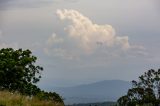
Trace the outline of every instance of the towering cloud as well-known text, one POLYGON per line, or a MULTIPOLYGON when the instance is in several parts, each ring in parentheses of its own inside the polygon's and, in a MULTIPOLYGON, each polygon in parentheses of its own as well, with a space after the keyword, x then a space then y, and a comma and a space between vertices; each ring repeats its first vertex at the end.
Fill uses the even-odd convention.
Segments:
POLYGON ((115 29, 110 25, 99 25, 94 23, 87 17, 83 15, 79 12, 75 10, 69 10, 66 9, 62 10, 57 10, 56 15, 63 21, 67 21, 67 25, 64 29, 64 30, 66 34, 64 35, 59 36, 54 33, 51 37, 49 37, 46 44, 48 45, 48 48, 45 48, 45 52, 48 54, 53 54, 57 56, 61 56, 71 58, 81 55, 84 55, 93 54, 97 56, 98 55, 110 55, 108 56, 115 55, 113 56, 121 55, 121 53, 126 53, 133 54, 132 51, 135 53, 141 53, 141 51, 139 48, 139 46, 131 45, 130 44, 128 38, 128 36, 120 36, 115 33, 115 29), (138 52, 136 52, 134 51, 138 50, 138 52))
POLYGON ((91 20, 80 13, 78 11, 74 10, 70 10, 64 9, 66 10, 57 10, 57 14, 61 20, 67 20, 71 22, 71 25, 67 26, 66 29, 68 31, 69 35, 69 37, 75 40, 79 44, 77 45, 87 51, 94 51, 95 48, 96 50, 97 44, 102 45, 108 47, 112 47, 119 46, 121 49, 126 50, 130 48, 130 45, 128 41, 128 37, 126 36, 123 37, 117 36, 116 37, 115 30, 111 25, 102 25, 94 24, 91 20))

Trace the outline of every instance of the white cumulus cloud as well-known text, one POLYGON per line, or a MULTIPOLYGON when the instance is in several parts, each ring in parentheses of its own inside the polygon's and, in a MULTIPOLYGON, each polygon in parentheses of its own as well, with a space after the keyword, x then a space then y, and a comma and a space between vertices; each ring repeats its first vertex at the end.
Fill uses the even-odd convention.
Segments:
POLYGON ((126 36, 123 37, 119 36, 116 35, 115 30, 111 25, 99 25, 94 23, 87 17, 86 17, 82 14, 75 10, 69 10, 65 9, 63 10, 57 10, 57 14, 60 19, 63 20, 67 20, 71 22, 71 25, 70 25, 65 28, 68 33, 69 37, 72 38, 77 41, 79 47, 80 47, 89 52, 90 52, 94 51, 97 47, 97 44, 101 44, 104 46, 108 47, 112 47, 117 46, 124 50, 126 50, 130 48, 130 43, 129 45, 128 37, 126 36))
POLYGON ((65 9, 63 10, 57 10, 56 14, 62 22, 67 20, 67 24, 64 30, 65 35, 58 36, 54 33, 48 38, 47 43, 46 41, 47 46, 44 50, 46 54, 53 54, 54 56, 58 56, 67 58, 71 59, 79 57, 81 55, 89 55, 93 54, 94 56, 101 55, 115 56, 123 54, 128 54, 145 53, 138 47, 140 46, 130 45, 128 36, 121 36, 117 35, 114 28, 110 25, 104 24, 106 25, 99 25, 91 21, 91 19, 90 19, 79 12, 75 10, 69 9, 65 9), (134 51, 134 53, 131 52, 134 51))

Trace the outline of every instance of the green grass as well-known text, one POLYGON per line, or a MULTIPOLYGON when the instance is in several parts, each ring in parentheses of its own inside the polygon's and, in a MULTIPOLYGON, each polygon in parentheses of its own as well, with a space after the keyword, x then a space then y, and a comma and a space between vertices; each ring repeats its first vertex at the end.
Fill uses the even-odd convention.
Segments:
POLYGON ((34 97, 32 97, 32 99, 29 97, 21 95, 18 93, 14 93, 14 94, 7 91, 0 91, 0 106, 65 106, 61 103, 57 103, 53 101, 51 101, 39 100, 38 98, 34 97))

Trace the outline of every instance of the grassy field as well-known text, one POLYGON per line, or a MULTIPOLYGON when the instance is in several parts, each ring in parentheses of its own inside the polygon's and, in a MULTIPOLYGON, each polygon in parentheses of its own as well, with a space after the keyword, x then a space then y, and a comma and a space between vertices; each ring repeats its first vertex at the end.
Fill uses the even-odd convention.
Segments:
POLYGON ((64 105, 60 103, 56 103, 52 101, 42 101, 35 97, 32 98, 32 99, 26 96, 23 96, 17 93, 14 93, 14 94, 7 91, 0 91, 0 106, 64 106, 64 105))

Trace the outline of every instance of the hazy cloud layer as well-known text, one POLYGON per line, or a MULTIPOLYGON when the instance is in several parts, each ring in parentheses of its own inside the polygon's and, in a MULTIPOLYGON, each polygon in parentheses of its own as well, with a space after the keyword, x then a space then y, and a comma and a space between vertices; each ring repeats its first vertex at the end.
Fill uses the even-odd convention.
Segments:
POLYGON ((54 2, 53 0, 1 0, 0 3, 0 9, 6 9, 21 8, 25 8, 28 7, 26 8, 30 7, 29 8, 42 6, 50 4, 54 2))
POLYGON ((0 49, 5 48, 11 48, 18 49, 18 44, 16 43, 6 44, 8 43, 0 43, 0 49))
POLYGON ((63 43, 63 39, 62 38, 58 38, 56 34, 54 32, 50 38, 48 38, 47 43, 47 45, 51 45, 51 46, 56 43, 63 43))
POLYGON ((0 39, 2 36, 2 31, 0 29, 0 39))
POLYGON ((56 86, 63 86, 69 84, 87 83, 100 80, 109 79, 115 79, 133 80, 144 71, 151 68, 156 69, 159 67, 160 59, 160 51, 159 49, 160 45, 159 41, 160 37, 159 10, 159 0, 99 0, 101 1, 93 0, 0 0, 0 9, 3 8, 8 10, 0 10, 0 28, 2 32, 0 39, 0 47, 21 47, 24 49, 30 49, 38 59, 38 60, 44 68, 43 79, 44 77, 45 82, 42 81, 43 85, 49 81, 56 86), (70 8, 73 12, 70 10, 60 10, 58 15, 53 14, 58 9, 66 9, 70 8), (60 12, 62 15, 60 18, 60 12), (75 1, 79 2, 73 3, 75 1), (46 54, 42 51, 44 50, 46 54))
POLYGON ((4 38, 3 33, 3 32, 4 31, 0 30, 0 49, 5 48, 11 48, 9 47, 13 48, 18 49, 18 44, 16 43, 7 43, 3 41, 3 36, 4 38))
POLYGON ((78 0, 0 0, 0 9, 6 9, 21 8, 32 8, 44 6, 51 5, 54 3, 69 2, 75 2, 78 0))

